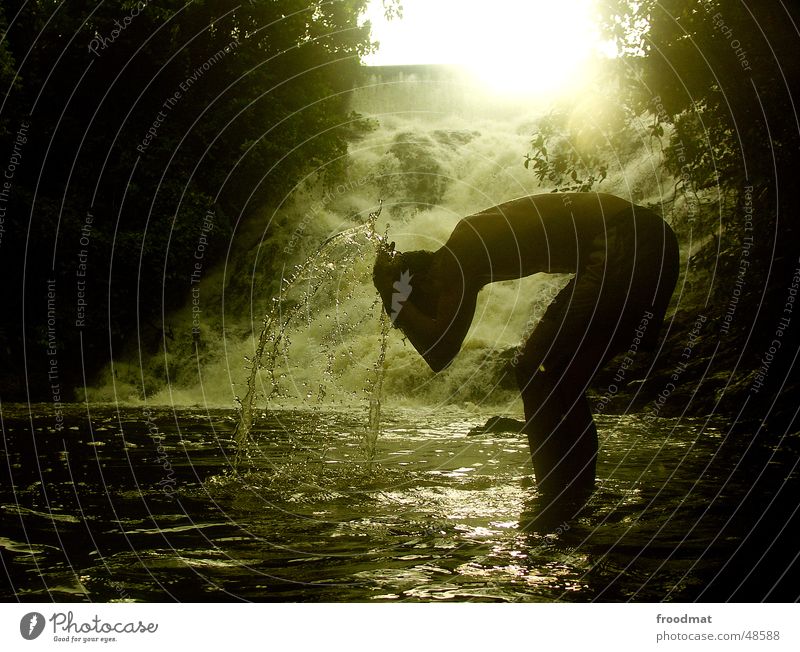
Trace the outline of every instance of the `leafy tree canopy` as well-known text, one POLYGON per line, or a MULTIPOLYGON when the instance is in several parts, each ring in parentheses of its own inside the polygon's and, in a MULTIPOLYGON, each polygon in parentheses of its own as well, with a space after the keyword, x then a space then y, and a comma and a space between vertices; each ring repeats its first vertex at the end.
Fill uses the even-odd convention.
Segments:
MULTIPOLYGON (((607 89, 605 95, 613 96, 620 111, 652 118, 651 135, 659 137, 670 134, 664 160, 669 171, 700 189, 716 186, 737 191, 747 184, 763 189, 785 182, 796 174, 800 152, 800 125, 793 90, 800 86, 800 63, 795 55, 798 34, 790 27, 799 23, 800 11, 795 5, 761 0, 726 2, 719 0, 608 0, 599 3, 600 21, 607 37, 616 45, 618 56, 608 62, 607 71, 599 84, 607 89)), ((623 134, 602 110, 586 124, 568 125, 558 111, 539 127, 526 161, 539 176, 559 186, 587 189, 604 179, 603 166, 610 153, 603 146, 618 152, 615 134, 623 134), (585 145, 580 138, 589 129, 606 135, 606 143, 585 145), (555 153, 541 147, 559 136, 568 143, 555 153)))
POLYGON ((367 0, 194 0, 149 0, 117 2, 30 0, 4 0, 0 5, 0 82, 3 86, 0 126, 5 162, 17 147, 19 160, 9 192, 1 259, 9 284, 3 289, 6 314, 25 314, 26 333, 15 323, 0 329, 0 344, 12 352, 46 337, 47 279, 59 281, 58 332, 62 350, 77 356, 76 264, 83 249, 87 255, 86 303, 93 308, 83 327, 86 360, 99 365, 108 342, 122 342, 142 324, 159 323, 165 308, 184 301, 193 258, 206 216, 212 214, 216 236, 209 239, 203 263, 208 266, 227 245, 228 235, 257 208, 281 201, 300 179, 314 171, 331 180, 340 172, 352 123, 345 96, 359 73, 361 57, 372 49, 368 25, 361 22, 367 0), (82 230, 91 214, 91 233, 81 245, 82 230))

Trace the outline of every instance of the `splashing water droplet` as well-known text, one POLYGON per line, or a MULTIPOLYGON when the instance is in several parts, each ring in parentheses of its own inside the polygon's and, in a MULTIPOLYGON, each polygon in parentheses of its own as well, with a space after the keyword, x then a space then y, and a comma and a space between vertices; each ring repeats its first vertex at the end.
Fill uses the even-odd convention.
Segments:
MULTIPOLYGON (((262 384, 266 381, 263 391, 267 405, 286 395, 287 374, 276 370, 279 363, 287 361, 292 342, 288 328, 299 316, 311 330, 315 316, 311 301, 316 297, 328 298, 335 272, 345 269, 356 261, 365 259, 357 235, 379 250, 386 247, 388 232, 382 237, 374 229, 382 208, 382 200, 378 210, 369 214, 366 224, 352 228, 328 238, 306 261, 297 267, 291 275, 282 277, 279 287, 279 295, 272 298, 269 309, 263 319, 261 332, 257 340, 254 355, 247 360, 249 372, 244 400, 238 401, 240 414, 235 436, 237 450, 235 464, 236 471, 259 454, 252 436, 255 402, 262 384), (308 287, 299 301, 291 298, 293 292, 304 283, 308 287), (358 249, 344 256, 337 249, 343 244, 358 249)), ((334 322, 345 332, 355 332, 373 313, 376 304, 380 310, 380 333, 378 358, 372 369, 368 393, 369 408, 366 428, 361 441, 361 446, 369 464, 373 460, 380 429, 380 412, 388 333, 392 325, 376 299, 357 323, 347 323, 347 312, 334 322)), ((334 380, 336 353, 331 349, 338 344, 335 335, 323 335, 320 344, 328 359, 317 392, 317 406, 329 395, 327 385, 334 380)), ((314 398, 313 390, 308 390, 307 382, 302 382, 300 393, 308 402, 314 398)), ((332 299, 338 310, 340 300, 338 295, 332 299)), ((355 356, 351 348, 347 350, 350 360, 355 356)), ((330 313, 322 313, 325 320, 331 320, 330 313)), ((349 301, 353 295, 352 290, 346 294, 349 301)))

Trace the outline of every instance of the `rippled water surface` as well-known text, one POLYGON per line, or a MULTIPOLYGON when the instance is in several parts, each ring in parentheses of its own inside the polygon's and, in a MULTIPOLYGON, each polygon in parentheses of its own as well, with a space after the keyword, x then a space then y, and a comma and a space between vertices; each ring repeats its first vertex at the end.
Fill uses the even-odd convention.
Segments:
POLYGON ((792 438, 730 429, 724 424, 687 419, 647 421, 635 416, 599 417, 601 443, 598 490, 579 514, 544 511, 535 491, 526 440, 514 433, 467 434, 484 419, 455 412, 386 411, 374 464, 366 465, 358 442, 366 423, 362 414, 307 410, 273 412, 256 420, 253 433, 259 448, 249 468, 233 472, 235 411, 93 407, 74 405, 65 410, 64 428, 56 431, 52 413, 41 407, 2 406, 3 439, 0 546, 4 570, 3 599, 34 601, 228 601, 608 601, 797 599, 789 563, 798 550, 793 538, 797 505, 797 442, 792 438))

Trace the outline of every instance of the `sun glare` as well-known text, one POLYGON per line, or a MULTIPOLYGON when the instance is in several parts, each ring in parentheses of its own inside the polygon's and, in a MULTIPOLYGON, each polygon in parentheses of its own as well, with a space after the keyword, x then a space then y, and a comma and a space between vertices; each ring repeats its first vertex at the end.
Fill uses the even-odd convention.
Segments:
POLYGON ((403 18, 387 22, 384 18, 381 0, 373 0, 367 17, 372 21, 374 37, 381 43, 380 50, 367 61, 372 65, 428 64, 454 64, 466 67, 496 93, 530 95, 549 95, 573 88, 581 83, 590 58, 602 46, 592 16, 593 0, 494 0, 490 2, 469 2, 454 0, 403 0, 403 18))

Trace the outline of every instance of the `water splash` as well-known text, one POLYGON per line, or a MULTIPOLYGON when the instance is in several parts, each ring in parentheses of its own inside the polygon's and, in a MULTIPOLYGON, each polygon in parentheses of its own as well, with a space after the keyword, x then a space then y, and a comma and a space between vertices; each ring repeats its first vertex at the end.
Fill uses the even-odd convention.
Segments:
POLYGON ((380 320, 380 341, 379 356, 374 368, 373 382, 369 402, 369 412, 367 428, 364 437, 363 447, 369 461, 373 459, 375 454, 376 444, 380 429, 380 421, 382 389, 385 367, 386 350, 391 323, 385 312, 382 309, 380 320))
MULTIPOLYGON (((244 399, 238 400, 240 412, 235 438, 237 450, 235 464, 237 469, 254 457, 253 452, 257 449, 251 435, 259 390, 260 370, 266 370, 268 379, 263 394, 267 405, 281 396, 281 382, 285 374, 275 374, 279 358, 287 356, 290 343, 290 327, 304 312, 308 328, 312 326, 312 300, 332 279, 337 270, 364 256, 360 246, 355 254, 342 258, 335 256, 339 244, 356 245, 356 237, 360 234, 378 250, 386 246, 387 238, 376 231, 376 223, 382 209, 382 200, 377 210, 369 214, 365 223, 331 236, 288 277, 283 277, 278 296, 272 299, 271 307, 264 318, 253 358, 246 361, 249 365, 244 399), (304 280, 311 285, 298 302, 287 301, 288 294, 304 280)), ((381 308, 378 361, 373 365, 370 385, 363 390, 368 394, 369 408, 366 428, 360 443, 369 463, 374 458, 376 442, 380 431, 380 412, 387 340, 391 324, 381 308)), ((317 391, 317 403, 322 403, 327 393, 325 378, 332 378, 335 360, 333 335, 322 339, 321 346, 326 352, 326 364, 317 391)), ((354 332, 368 319, 374 307, 381 304, 377 297, 363 317, 349 326, 349 332, 354 332)), ((314 392, 308 391, 305 398, 311 399, 314 392)), ((340 303, 338 296, 336 302, 337 309, 340 303)))

